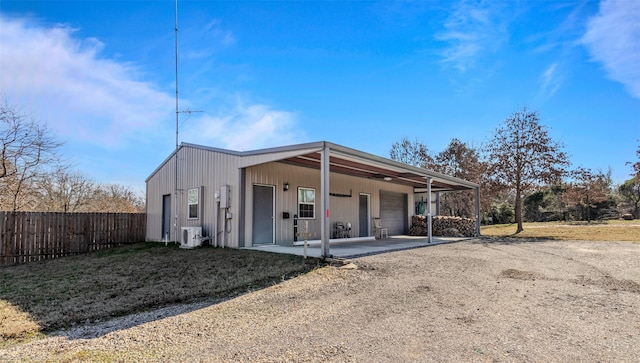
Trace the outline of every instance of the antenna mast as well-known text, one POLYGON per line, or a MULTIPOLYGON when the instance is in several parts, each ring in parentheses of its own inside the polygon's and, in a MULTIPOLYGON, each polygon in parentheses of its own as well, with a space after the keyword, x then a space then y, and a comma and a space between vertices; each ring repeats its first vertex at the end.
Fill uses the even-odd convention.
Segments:
POLYGON ((174 238, 174 242, 178 244, 178 235, 177 231, 178 227, 178 170, 179 124, 179 103, 178 80, 178 0, 175 0, 175 120, 176 124, 175 135, 175 178, 174 193, 175 201, 174 238))
POLYGON ((203 112, 201 111, 192 111, 188 109, 181 111, 179 109, 179 99, 178 76, 178 0, 175 0, 175 153, 175 163, 174 161, 175 170, 174 191, 175 205, 174 233, 174 242, 179 244, 178 231, 179 210, 178 201, 178 193, 180 189, 178 186, 179 177, 178 170, 178 165, 179 157, 178 159, 179 141, 179 117, 180 113, 185 113, 189 115, 194 112, 203 112))

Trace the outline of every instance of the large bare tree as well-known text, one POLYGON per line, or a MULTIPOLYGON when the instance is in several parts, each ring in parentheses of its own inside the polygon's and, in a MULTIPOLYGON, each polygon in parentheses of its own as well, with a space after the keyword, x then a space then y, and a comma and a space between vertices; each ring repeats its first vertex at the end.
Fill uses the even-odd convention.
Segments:
POLYGON ((569 163, 567 155, 563 150, 563 145, 555 141, 550 137, 548 128, 540 123, 538 112, 525 108, 515 112, 504 121, 495 131, 492 138, 485 147, 488 166, 487 173, 495 183, 505 186, 515 194, 515 217, 517 225, 516 233, 523 232, 523 225, 522 200, 525 194, 544 184, 556 183, 563 175, 569 163))
POLYGON ((429 151, 427 145, 417 140, 411 141, 405 137, 401 141, 393 143, 390 152, 390 158, 397 161, 410 165, 430 169, 434 169, 434 160, 429 151))
POLYGON ((90 212, 144 212, 144 201, 139 195, 126 186, 114 184, 98 184, 78 172, 72 171, 70 166, 63 164, 58 154, 59 148, 64 144, 55 139, 44 126, 23 112, 9 105, 4 99, 0 105, 0 210, 23 211, 90 212))
MULTIPOLYGON (((477 183, 481 183, 484 172, 486 168, 485 164, 481 161, 477 151, 455 137, 449 144, 446 149, 436 155, 435 162, 435 167, 436 171, 452 176, 477 183)), ((471 218, 475 214, 473 201, 475 194, 471 191, 456 191, 444 193, 441 199, 441 209, 445 212, 442 214, 471 218)))
POLYGON ((28 205, 33 204, 32 197, 26 190, 42 174, 46 167, 53 165, 59 161, 57 152, 62 143, 56 140, 48 131, 46 127, 21 111, 9 105, 4 99, 0 105, 0 194, 2 195, 0 209, 17 210, 27 208, 28 205))

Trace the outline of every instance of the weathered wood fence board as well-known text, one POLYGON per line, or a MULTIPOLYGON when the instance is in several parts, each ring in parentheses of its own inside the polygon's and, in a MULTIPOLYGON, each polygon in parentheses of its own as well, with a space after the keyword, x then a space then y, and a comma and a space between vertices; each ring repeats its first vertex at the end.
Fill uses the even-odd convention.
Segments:
POLYGON ((0 265, 9 265, 54 258, 105 249, 128 243, 145 241, 146 217, 145 213, 61 213, 37 212, 0 212, 0 265))

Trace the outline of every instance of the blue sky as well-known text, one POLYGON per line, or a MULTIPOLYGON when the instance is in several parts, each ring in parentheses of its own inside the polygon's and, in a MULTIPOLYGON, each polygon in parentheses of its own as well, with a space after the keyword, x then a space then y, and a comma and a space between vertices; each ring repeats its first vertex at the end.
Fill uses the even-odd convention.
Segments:
MULTIPOLYGON (((631 169, 624 162, 635 161, 640 137, 640 1, 507 1, 253 2, 179 1, 179 83, 180 109, 204 112, 180 115, 180 140, 239 151, 313 141, 326 140, 386 157, 392 144, 404 137, 424 142, 434 153, 443 150, 453 137, 480 147, 506 117, 525 106, 539 111, 542 123, 550 127, 553 138, 564 143, 574 165, 612 171, 617 184, 630 177, 631 169)), ((66 141, 63 152, 81 172, 100 182, 127 184, 142 192, 145 179, 175 148, 175 1, 1 1, 0 6, 0 83, 2 96, 46 124, 57 137, 66 141)))

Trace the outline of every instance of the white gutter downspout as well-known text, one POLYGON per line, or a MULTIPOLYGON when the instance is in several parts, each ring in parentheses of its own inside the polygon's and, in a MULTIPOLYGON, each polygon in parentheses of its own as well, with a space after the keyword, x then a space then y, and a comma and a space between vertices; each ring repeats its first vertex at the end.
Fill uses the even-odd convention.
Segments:
POLYGON ((427 215, 428 235, 428 243, 432 243, 432 193, 431 188, 433 179, 430 177, 427 178, 428 182, 427 191, 428 195, 427 200, 428 200, 427 207, 427 215))
POLYGON ((325 258, 331 257, 330 252, 330 205, 329 201, 330 179, 330 149, 325 142, 321 155, 321 208, 322 212, 321 221, 321 256, 325 258))

